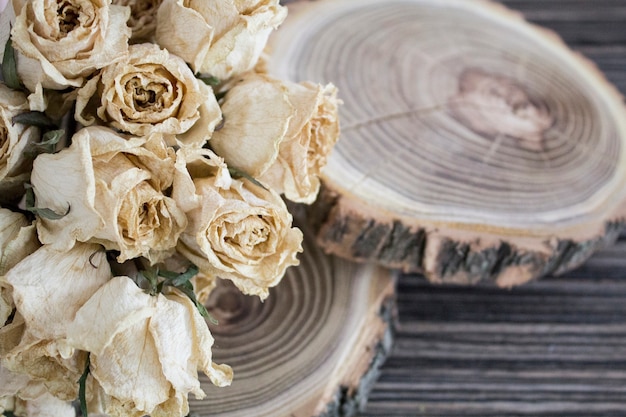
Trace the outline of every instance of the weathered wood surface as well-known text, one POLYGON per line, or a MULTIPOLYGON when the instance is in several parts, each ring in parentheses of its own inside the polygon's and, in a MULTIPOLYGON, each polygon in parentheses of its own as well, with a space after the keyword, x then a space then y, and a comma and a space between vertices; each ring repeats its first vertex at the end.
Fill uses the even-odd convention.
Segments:
MULTIPOLYGON (((518 14, 487 1, 439 0, 388 1, 325 0, 293 3, 291 16, 272 39, 272 58, 268 66, 270 73, 296 80, 310 79, 335 82, 342 94, 342 138, 330 158, 322 178, 325 186, 309 212, 319 242, 327 252, 358 261, 372 261, 408 272, 422 272, 433 282, 462 284, 489 281, 503 287, 521 284, 531 279, 577 267, 597 249, 615 240, 626 216, 626 111, 620 96, 591 63, 570 52, 552 32, 525 24, 518 14)), ((583 37, 574 25, 562 24, 565 36, 583 37)), ((558 21, 558 7, 537 14, 558 21)), ((597 8, 584 10, 591 14, 600 15, 597 8)), ((574 4, 565 0, 562 9, 574 4)))
MULTIPOLYGON (((616 245, 597 253, 582 267, 558 278, 549 277, 509 291, 480 287, 476 288, 433 286, 418 276, 402 276, 399 285, 399 326, 395 348, 385 365, 362 417, 421 416, 465 416, 488 417, 525 416, 626 416, 626 237, 622 236, 616 245)), ((503 2, 525 13, 530 20, 554 29, 573 47, 595 61, 622 93, 626 93, 626 0, 517 0, 503 2)))

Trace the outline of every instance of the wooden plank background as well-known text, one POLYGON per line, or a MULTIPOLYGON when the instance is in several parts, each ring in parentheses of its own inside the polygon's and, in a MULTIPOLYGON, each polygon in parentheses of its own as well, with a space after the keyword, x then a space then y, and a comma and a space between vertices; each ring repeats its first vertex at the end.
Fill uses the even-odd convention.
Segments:
MULTIPOLYGON (((626 235, 616 245, 597 254, 583 267, 564 276, 547 278, 510 291, 486 287, 470 288, 429 285, 421 276, 401 276, 398 297, 399 320, 395 347, 383 368, 362 417, 419 416, 473 416, 477 417, 536 416, 626 416, 626 235)), ((522 12, 531 21, 554 30, 573 48, 595 61, 622 93, 626 93, 626 0, 509 0, 502 3, 522 12)))

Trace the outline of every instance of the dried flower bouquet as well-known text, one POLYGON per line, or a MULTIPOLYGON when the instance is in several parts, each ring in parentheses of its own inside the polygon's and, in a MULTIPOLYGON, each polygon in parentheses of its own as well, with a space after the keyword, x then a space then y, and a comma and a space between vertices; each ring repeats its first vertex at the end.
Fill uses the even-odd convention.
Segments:
POLYGON ((319 188, 318 175, 339 135, 335 86, 282 81, 263 73, 259 61, 269 35, 286 18, 286 9, 273 0, 10 0, 0 18, 3 51, 0 102, 0 412, 18 416, 74 416, 73 400, 87 416, 184 416, 189 412, 188 394, 203 398, 197 372, 202 370, 217 387, 231 384, 232 368, 212 362, 212 338, 206 320, 211 319, 203 304, 217 279, 230 279, 241 291, 264 299, 290 266, 297 265, 302 239, 280 194, 295 202, 313 203, 319 188))

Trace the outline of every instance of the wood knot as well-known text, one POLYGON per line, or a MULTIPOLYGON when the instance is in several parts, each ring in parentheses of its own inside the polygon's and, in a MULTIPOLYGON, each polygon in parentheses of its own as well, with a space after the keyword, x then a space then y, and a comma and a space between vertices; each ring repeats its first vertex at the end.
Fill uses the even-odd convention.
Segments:
POLYGON ((525 88, 509 77, 488 73, 476 67, 464 70, 459 79, 459 90, 457 94, 451 101, 451 106, 454 117, 462 123, 477 133, 493 138, 507 136, 520 140, 520 146, 533 150, 541 150, 544 134, 554 123, 553 117, 545 104, 536 102, 529 97, 525 88))
POLYGON ((229 324, 235 324, 244 320, 253 309, 254 311, 257 297, 246 296, 240 291, 230 282, 221 282, 210 294, 206 305, 207 309, 212 316, 219 322, 222 327, 229 324))

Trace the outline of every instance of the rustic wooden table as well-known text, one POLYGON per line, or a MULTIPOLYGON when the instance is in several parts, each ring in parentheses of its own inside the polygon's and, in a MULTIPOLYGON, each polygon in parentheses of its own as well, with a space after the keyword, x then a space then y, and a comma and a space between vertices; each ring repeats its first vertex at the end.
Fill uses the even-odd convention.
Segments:
MULTIPOLYGON (((564 276, 547 278, 509 291, 486 287, 472 288, 430 285, 420 276, 402 276, 398 290, 399 321, 395 347, 383 368, 362 417, 401 416, 568 416, 626 416, 626 234, 617 244, 598 253, 585 266, 564 276)), ((597 63, 610 80, 626 95, 626 0, 508 0, 503 3, 524 13, 528 20, 557 31, 569 45, 597 63)))

